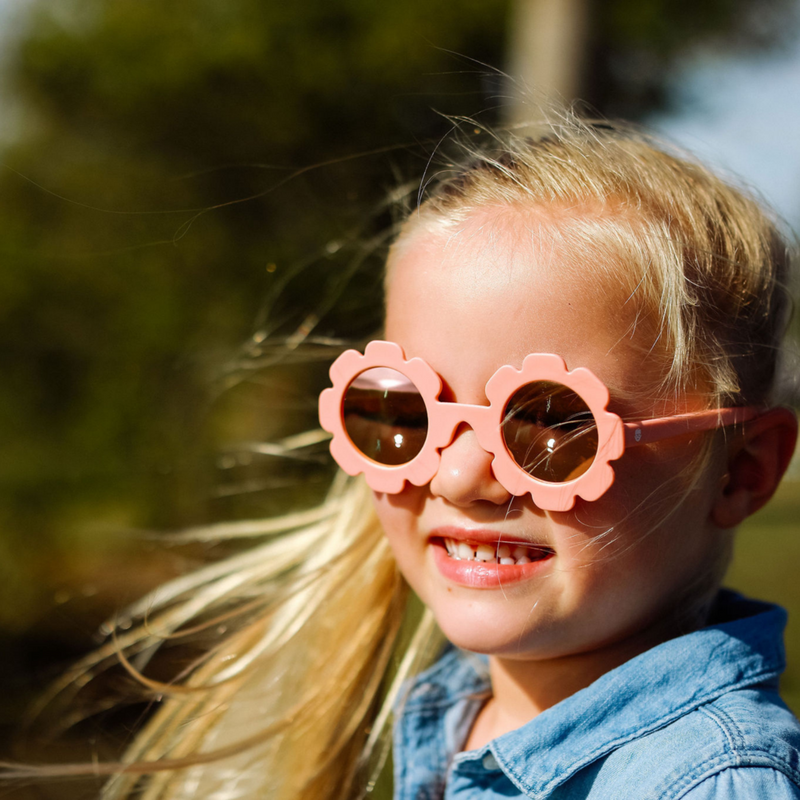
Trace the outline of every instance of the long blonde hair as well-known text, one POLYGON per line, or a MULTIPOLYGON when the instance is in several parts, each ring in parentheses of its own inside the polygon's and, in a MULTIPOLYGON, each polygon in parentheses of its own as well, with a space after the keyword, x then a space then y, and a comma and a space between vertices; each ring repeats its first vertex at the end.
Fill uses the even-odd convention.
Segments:
MULTIPOLYGON (((136 796, 149 800, 269 798, 337 799, 363 796, 381 763, 382 746, 402 681, 422 664, 437 631, 428 613, 423 616, 401 663, 393 659, 408 592, 383 538, 364 483, 339 476, 320 507, 274 520, 217 526, 185 534, 190 539, 252 536, 253 548, 172 582, 129 612, 137 623, 76 667, 58 689, 89 678, 111 659, 122 658, 160 704, 119 765, 96 766, 96 771, 112 775, 102 793, 106 800, 136 796), (212 646, 173 682, 157 682, 140 673, 158 644, 194 625, 220 631, 212 646)), ((663 393, 701 386, 711 404, 768 403, 775 381, 780 341, 788 318, 788 257, 776 225, 753 200, 687 158, 668 153, 642 134, 627 128, 586 124, 565 116, 535 139, 493 134, 487 147, 457 140, 458 160, 438 155, 422 203, 413 208, 395 247, 403 247, 404 235, 421 228, 457 225, 474 208, 491 204, 535 204, 560 209, 565 251, 591 271, 612 263, 625 267, 614 275, 629 289, 646 324, 653 324, 665 362, 663 393), (592 214, 570 214, 578 205, 592 214)))

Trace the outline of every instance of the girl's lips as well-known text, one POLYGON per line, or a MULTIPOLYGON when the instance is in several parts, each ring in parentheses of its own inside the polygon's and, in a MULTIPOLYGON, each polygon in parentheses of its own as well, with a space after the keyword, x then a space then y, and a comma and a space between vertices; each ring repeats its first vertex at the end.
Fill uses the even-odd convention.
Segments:
POLYGON ((433 553, 434 561, 440 573, 446 578, 457 584, 473 588, 496 589, 533 578, 549 565, 554 555, 553 549, 547 547, 504 537, 496 533, 459 530, 457 536, 452 535, 457 532, 453 530, 438 529, 429 541, 433 553), (490 545, 496 548, 500 542, 523 544, 527 546, 531 559, 523 559, 529 563, 510 563, 502 564, 497 560, 485 561, 455 558, 447 551, 453 549, 453 540, 478 545, 490 545), (446 546, 445 538, 452 540, 446 546))

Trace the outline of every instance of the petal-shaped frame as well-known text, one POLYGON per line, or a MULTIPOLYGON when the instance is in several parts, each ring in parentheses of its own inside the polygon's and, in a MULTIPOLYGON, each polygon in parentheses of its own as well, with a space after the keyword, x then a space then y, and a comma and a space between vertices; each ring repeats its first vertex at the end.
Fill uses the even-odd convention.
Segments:
POLYGON ((588 501, 597 500, 614 482, 614 471, 609 462, 620 458, 625 449, 624 426, 619 416, 607 410, 610 395, 604 384, 588 369, 578 368, 570 372, 561 356, 548 354, 531 354, 524 359, 521 369, 503 365, 488 381, 485 392, 493 408, 500 408, 494 427, 498 441, 487 446, 496 454, 492 466, 496 478, 511 494, 519 496, 529 492, 535 504, 541 508, 554 511, 566 511, 572 508, 578 496, 588 501), (518 388, 533 381, 548 381, 560 383, 575 391, 586 403, 596 420, 598 432, 598 451, 589 469, 573 480, 562 483, 549 483, 536 479, 519 467, 509 453, 502 438, 501 419, 507 401, 518 388))
POLYGON ((351 475, 364 473, 367 484, 376 492, 400 493, 406 480, 416 485, 424 485, 432 479, 438 468, 440 457, 430 435, 430 429, 434 416, 432 412, 442 388, 442 380, 426 362, 418 358, 406 360, 402 348, 396 343, 376 340, 368 344, 363 355, 352 349, 341 354, 330 368, 331 387, 321 393, 319 401, 319 416, 322 427, 333 435, 330 445, 331 454, 344 471, 351 475), (425 403, 428 413, 429 429, 425 444, 416 457, 406 464, 390 466, 381 464, 361 454, 352 443, 345 429, 342 410, 344 393, 358 374, 375 367, 387 367, 399 371, 415 384, 425 403))
POLYGON ((609 394, 604 384, 589 369, 577 368, 570 372, 561 356, 547 354, 531 354, 525 358, 521 369, 503 365, 487 382, 485 390, 489 406, 439 401, 443 381, 428 364, 420 358, 407 359, 398 343, 375 341, 368 344, 363 355, 353 349, 343 352, 331 366, 330 374, 333 386, 320 394, 319 411, 321 426, 334 435, 329 449, 339 465, 351 476, 364 472, 368 485, 375 491, 399 493, 406 480, 421 487, 432 479, 440 463, 440 450, 448 446, 462 422, 471 426, 481 447, 493 456, 492 467, 495 477, 511 494, 519 496, 529 493, 539 508, 554 511, 566 511, 572 508, 577 497, 593 502, 614 483, 615 474, 610 462, 620 458, 627 446, 653 442, 692 431, 702 431, 745 422, 765 412, 760 407, 732 407, 624 423, 619 416, 608 410, 609 394), (596 420, 598 432, 598 450, 592 463, 585 473, 570 481, 549 483, 531 476, 515 462, 504 442, 501 425, 506 402, 521 386, 534 381, 551 381, 567 386, 583 398, 596 420), (389 367, 402 373, 419 388, 428 414, 428 433, 421 451, 407 465, 383 465, 365 456, 354 446, 345 430, 343 416, 343 397, 350 383, 363 371, 377 367, 389 367))

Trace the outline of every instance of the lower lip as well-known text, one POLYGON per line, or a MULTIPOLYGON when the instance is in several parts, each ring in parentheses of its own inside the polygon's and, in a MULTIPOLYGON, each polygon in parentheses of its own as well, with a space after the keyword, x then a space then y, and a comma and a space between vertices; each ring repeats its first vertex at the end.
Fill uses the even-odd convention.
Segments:
POLYGON ((507 565, 467 560, 457 560, 449 556, 442 540, 435 539, 430 542, 433 551, 434 561, 440 573, 449 580, 457 584, 473 588, 490 589, 498 589, 533 578, 551 566, 552 554, 544 558, 521 565, 507 565))

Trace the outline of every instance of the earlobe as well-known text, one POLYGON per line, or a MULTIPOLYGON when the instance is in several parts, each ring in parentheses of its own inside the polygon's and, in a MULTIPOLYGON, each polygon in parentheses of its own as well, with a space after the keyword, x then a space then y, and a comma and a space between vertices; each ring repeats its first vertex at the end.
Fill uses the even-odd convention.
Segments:
POLYGON ((794 452, 798 431, 797 418, 793 411, 785 408, 774 408, 745 424, 742 432, 729 445, 726 479, 721 484, 711 512, 711 519, 716 526, 722 528, 732 528, 766 504, 774 493, 788 466, 794 452))

